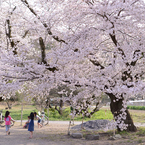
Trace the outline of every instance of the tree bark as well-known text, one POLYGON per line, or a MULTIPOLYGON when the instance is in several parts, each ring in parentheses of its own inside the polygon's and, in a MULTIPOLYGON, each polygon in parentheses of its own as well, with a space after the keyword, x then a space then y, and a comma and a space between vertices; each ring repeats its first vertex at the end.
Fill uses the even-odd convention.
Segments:
MULTIPOLYGON (((123 108, 123 98, 118 100, 118 101, 113 102, 115 101, 113 100, 117 100, 116 99, 115 95, 111 94, 106 93, 108 94, 106 95, 109 95, 110 99, 111 99, 110 108, 113 115, 115 119, 116 122, 116 118, 122 113, 121 109, 123 108)), ((126 131, 130 131, 133 132, 137 131, 137 129, 133 122, 133 121, 129 112, 127 108, 126 109, 125 111, 126 115, 126 120, 125 118, 124 123, 128 125, 126 131)), ((120 126, 117 126, 117 130, 120 131, 122 130, 118 127, 120 126)))

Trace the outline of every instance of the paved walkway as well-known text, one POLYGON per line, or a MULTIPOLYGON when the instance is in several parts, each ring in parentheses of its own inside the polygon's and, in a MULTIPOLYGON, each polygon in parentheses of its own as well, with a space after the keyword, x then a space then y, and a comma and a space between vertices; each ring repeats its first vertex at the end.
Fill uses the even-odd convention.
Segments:
MULTIPOLYGON (((17 120, 14 126, 12 126, 10 130, 11 134, 12 135, 6 136, 5 133, 5 127, 0 127, 0 145, 110 145, 114 144, 125 145, 135 145, 137 144, 128 143, 128 139, 124 139, 113 141, 109 141, 108 138, 102 138, 98 141, 93 140, 91 141, 83 139, 85 138, 79 139, 74 139, 67 135, 69 121, 50 121, 48 126, 47 126, 40 128, 37 127, 37 123, 35 120, 34 134, 33 139, 29 139, 29 133, 27 129, 23 129, 21 125, 20 127, 20 120, 17 120), (124 141, 125 143, 125 144, 123 143, 124 141)), ((75 125, 80 124, 82 123, 79 121, 74 121, 75 125)), ((135 125, 140 126, 145 126, 145 124, 138 123, 135 125)), ((23 123, 24 126, 24 122, 27 120, 24 120, 23 123)))
MULTIPOLYGON (((69 121, 49 121, 50 124, 66 124, 67 125, 68 124, 69 126, 69 121)), ((82 121, 74 121, 74 125, 77 125, 82 123, 82 121)), ((17 122, 21 122, 21 120, 14 120, 17 122)), ((23 123, 27 121, 28 120, 24 120, 22 121, 23 123)), ((33 121, 36 122, 37 122, 37 120, 33 121)))
MULTIPOLYGON (((49 124, 58 124, 69 125, 69 121, 49 121, 49 124)), ((145 126, 145 123, 134 123, 137 127, 144 126, 145 126)), ((74 121, 74 125, 78 125, 82 123, 82 121, 74 121)), ((21 122, 21 120, 16 120, 16 122, 21 122)), ((23 123, 27 121, 28 120, 23 120, 23 123)), ((37 123, 37 120, 35 120, 35 123, 37 123)), ((85 121, 84 120, 84 122, 85 122, 85 121)))

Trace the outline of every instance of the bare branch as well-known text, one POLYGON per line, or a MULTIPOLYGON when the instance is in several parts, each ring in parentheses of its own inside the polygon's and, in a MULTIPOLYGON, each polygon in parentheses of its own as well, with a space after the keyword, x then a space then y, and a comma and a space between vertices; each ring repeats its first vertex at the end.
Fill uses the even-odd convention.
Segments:
MULTIPOLYGON (((9 19, 6 20, 5 26, 5 30, 7 38, 7 48, 8 46, 8 40, 9 40, 11 47, 14 49, 13 52, 15 56, 17 54, 17 50, 16 46, 18 42, 19 44, 19 42, 18 40, 16 44, 12 38, 11 31, 10 18, 10 17, 9 15, 9 19)), ((14 11, 16 8, 16 6, 15 6, 10 14, 12 15, 14 11)))
POLYGON ((38 20, 40 20, 40 21, 46 29, 49 35, 53 36, 51 37, 53 38, 57 41, 59 42, 63 42, 63 43, 67 44, 67 42, 64 42, 66 41, 62 39, 57 36, 53 35, 53 32, 52 34, 51 30, 45 22, 41 21, 40 17, 38 16, 34 9, 30 7, 29 2, 28 4, 27 0, 21 0, 26 7, 35 15, 38 20))
POLYGON ((100 66, 102 70, 103 69, 106 68, 100 64, 97 60, 92 60, 90 59, 91 62, 96 66, 100 66))

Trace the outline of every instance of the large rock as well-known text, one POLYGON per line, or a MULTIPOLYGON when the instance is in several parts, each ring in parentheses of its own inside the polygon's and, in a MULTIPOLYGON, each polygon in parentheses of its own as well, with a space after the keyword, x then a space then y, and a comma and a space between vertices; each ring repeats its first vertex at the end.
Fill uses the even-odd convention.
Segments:
POLYGON ((83 125, 82 124, 71 127, 72 130, 81 130, 82 128, 82 126, 83 126, 83 129, 91 131, 94 130, 94 131, 99 130, 111 130, 115 129, 115 127, 113 121, 105 120, 95 120, 91 121, 88 121, 84 123, 83 124, 83 125))

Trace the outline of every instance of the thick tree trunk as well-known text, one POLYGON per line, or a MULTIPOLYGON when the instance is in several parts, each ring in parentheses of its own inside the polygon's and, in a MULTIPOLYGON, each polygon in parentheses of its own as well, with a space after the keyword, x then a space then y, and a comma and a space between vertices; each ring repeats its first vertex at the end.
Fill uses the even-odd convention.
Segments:
MULTIPOLYGON (((115 99, 116 101, 116 97, 112 94, 108 94, 111 100, 110 107, 112 113, 116 121, 116 119, 120 114, 121 116, 122 111, 121 110, 123 107, 123 99, 119 99, 119 100, 114 102, 115 99)), ((126 131, 129 131, 133 132, 137 131, 137 129, 133 122, 133 121, 129 112, 127 108, 126 109, 125 111, 126 115, 126 120, 125 118, 124 123, 128 125, 126 131)), ((118 131, 121 131, 118 125, 117 127, 118 131)))
POLYGON ((60 115, 63 115, 63 110, 62 110, 64 103, 61 99, 59 103, 59 108, 57 108, 57 103, 55 106, 55 110, 57 110, 60 115))

